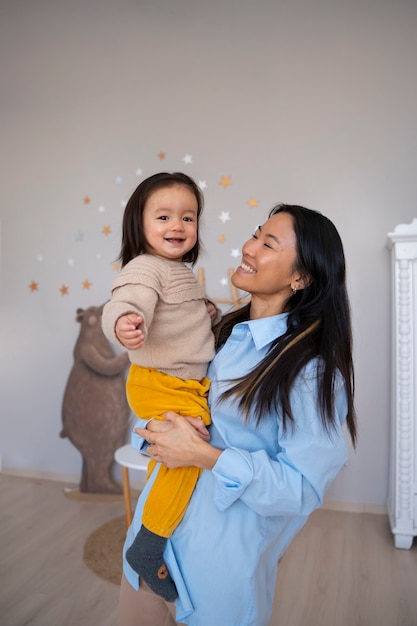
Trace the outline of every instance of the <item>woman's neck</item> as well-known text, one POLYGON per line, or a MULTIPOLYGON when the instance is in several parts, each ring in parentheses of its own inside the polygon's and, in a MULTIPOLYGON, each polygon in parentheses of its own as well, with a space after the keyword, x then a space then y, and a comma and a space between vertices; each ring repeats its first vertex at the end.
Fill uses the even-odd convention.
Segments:
POLYGON ((262 299, 252 295, 251 301, 250 314, 250 319, 259 319, 274 316, 281 314, 285 312, 285 303, 280 300, 278 301, 269 299, 262 299))

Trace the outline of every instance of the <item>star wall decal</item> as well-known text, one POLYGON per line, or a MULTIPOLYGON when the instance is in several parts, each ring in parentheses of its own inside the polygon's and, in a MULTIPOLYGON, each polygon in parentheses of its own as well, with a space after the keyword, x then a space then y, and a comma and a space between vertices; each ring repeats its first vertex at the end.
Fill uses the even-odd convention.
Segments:
MULTIPOLYGON (((94 200, 94 205, 92 198, 86 193, 83 198, 80 192, 80 200, 85 207, 93 208, 99 213, 103 215, 96 226, 97 230, 102 224, 101 234, 107 237, 111 235, 110 242, 114 236, 111 225, 112 221, 109 216, 109 224, 103 225, 104 219, 114 208, 105 207, 94 200)), ((230 256, 234 259, 240 259, 241 252, 239 248, 230 248, 228 239, 231 239, 223 233, 217 235, 217 243, 224 244, 227 240, 230 256)), ((109 264, 106 253, 96 252, 96 259, 101 262, 106 261, 106 265, 112 267, 114 272, 119 272, 121 267, 119 262, 109 264)), ((231 211, 219 209, 218 218, 225 227, 225 231, 228 232, 227 222, 232 220, 231 211)), ((232 181, 232 175, 222 175, 218 180, 218 184, 226 189, 230 186, 235 186, 237 181, 232 181)), ((243 203, 250 208, 255 208, 259 206, 259 199, 248 194, 246 202, 243 196, 243 203)), ((72 236, 79 242, 88 241, 90 237, 88 230, 82 231, 81 229, 72 236)), ((81 280, 78 284, 85 290, 91 290, 96 281, 92 275, 89 279, 81 280)), ((177 159, 180 158, 185 166, 193 164, 193 155, 190 153, 177 154, 177 159)), ((125 184, 126 179, 125 172, 120 172, 121 176, 110 176, 110 183, 120 185, 125 184)), ((147 167, 143 167, 133 165, 129 177, 134 173, 139 178, 144 177, 147 167)), ((32 280, 27 286, 31 293, 35 292, 40 290, 39 284, 36 280, 32 280)), ((63 283, 59 289, 61 296, 70 295, 70 287, 63 283)), ((121 187, 119 193, 120 205, 124 211, 127 204, 127 199, 120 199, 123 195, 123 187, 121 187)), ((229 284, 230 278, 218 276, 219 284, 225 287, 229 284)), ((74 266, 78 261, 77 257, 74 253, 74 258, 66 258, 67 266, 74 266)), ((157 154, 157 159, 161 161, 167 159, 167 153, 161 149, 157 154)), ((207 180, 198 180, 198 187, 204 192, 207 188, 207 180)), ((38 254, 36 258, 37 262, 44 262, 44 258, 42 254, 38 254)), ((72 285, 72 293, 79 291, 72 285)), ((210 179, 209 187, 214 181, 210 179)), ((45 291, 44 283, 41 290, 45 291)), ((102 201, 106 202, 105 197, 102 201)), ((116 206, 118 201, 116 197, 116 206)))
POLYGON ((228 221, 230 221, 231 220, 230 215, 230 213, 226 211, 222 211, 220 215, 218 217, 222 222, 224 224, 228 221))
POLYGON ((184 164, 188 165, 192 163, 192 155, 186 154, 182 159, 182 160, 184 163, 184 164))
POLYGON ((226 188, 231 185, 231 176, 222 176, 220 181, 219 184, 226 188))

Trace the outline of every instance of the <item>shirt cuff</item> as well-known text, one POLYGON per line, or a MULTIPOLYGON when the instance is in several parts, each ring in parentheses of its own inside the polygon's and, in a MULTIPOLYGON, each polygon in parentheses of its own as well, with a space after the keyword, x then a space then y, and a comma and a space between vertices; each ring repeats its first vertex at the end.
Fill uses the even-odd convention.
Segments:
POLYGON ((142 437, 133 430, 138 427, 146 429, 147 423, 151 420, 146 420, 138 419, 131 433, 131 443, 134 448, 143 454, 146 454, 146 450, 149 445, 149 443, 142 437))
POLYGON ((222 511, 226 509, 242 496, 247 487, 252 481, 254 472, 249 453, 240 449, 232 448, 228 448, 221 453, 212 471, 216 481, 216 486, 215 503, 218 509, 222 511))

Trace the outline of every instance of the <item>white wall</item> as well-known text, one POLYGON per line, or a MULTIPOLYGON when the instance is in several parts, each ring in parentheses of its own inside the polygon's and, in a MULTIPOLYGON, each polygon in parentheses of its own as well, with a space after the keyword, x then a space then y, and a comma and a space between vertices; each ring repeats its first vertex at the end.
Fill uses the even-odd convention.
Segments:
POLYGON ((105 302, 114 273, 112 263, 118 252, 123 202, 143 177, 161 170, 182 170, 207 183, 204 236, 207 252, 199 264, 204 266, 208 293, 216 297, 227 297, 230 289, 219 282, 236 263, 230 251, 241 246, 274 203, 285 201, 321 210, 336 223, 345 244, 354 323, 358 413, 360 422, 359 446, 329 492, 330 500, 381 505, 387 498, 388 470, 390 334, 390 274, 386 235, 399 223, 408 223, 416 216, 417 142, 417 85, 415 80, 417 4, 410 0, 291 0, 211 0, 205 4, 188 0, 91 0, 68 2, 53 0, 21 0, 0 4, 1 109, 1 346, 0 451, 4 468, 79 476, 81 457, 69 441, 60 439, 62 397, 72 362, 72 352, 79 328, 75 320, 75 309, 105 302), (222 176, 231 176, 232 185, 225 189, 219 183, 222 176), (223 224, 218 215, 227 210, 232 220, 223 224), (246 204, 252 196, 260 202, 256 208, 246 204), (69 295, 60 295, 61 284, 69 286, 69 295), (39 291, 30 292, 30 281, 38 282, 39 291), (101 233, 104 224, 112 228, 109 237, 101 233), (81 289, 85 278, 93 284, 89 290, 81 289), (182 160, 186 154, 192 155, 191 165, 182 160))

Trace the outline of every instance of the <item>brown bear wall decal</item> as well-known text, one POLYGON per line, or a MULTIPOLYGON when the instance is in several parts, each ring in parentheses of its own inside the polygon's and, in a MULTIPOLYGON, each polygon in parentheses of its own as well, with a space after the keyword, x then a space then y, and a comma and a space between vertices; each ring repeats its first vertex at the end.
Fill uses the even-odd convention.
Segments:
POLYGON ((77 309, 76 321, 82 325, 73 351, 74 363, 69 376, 64 394, 62 408, 62 422, 63 426, 60 436, 67 437, 82 455, 82 472, 79 487, 81 493, 121 494, 121 488, 112 477, 112 470, 115 450, 124 444, 130 415, 130 410, 126 399, 125 384, 125 371, 129 363, 127 352, 115 356, 110 344, 102 332, 101 321, 103 305, 98 307, 92 306, 86 309, 77 309))

